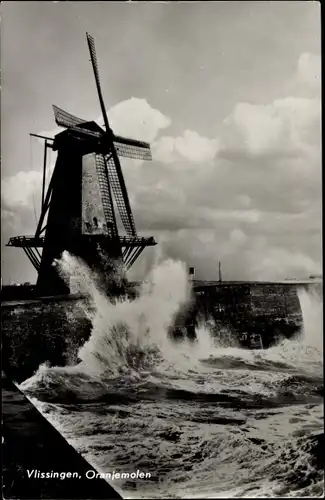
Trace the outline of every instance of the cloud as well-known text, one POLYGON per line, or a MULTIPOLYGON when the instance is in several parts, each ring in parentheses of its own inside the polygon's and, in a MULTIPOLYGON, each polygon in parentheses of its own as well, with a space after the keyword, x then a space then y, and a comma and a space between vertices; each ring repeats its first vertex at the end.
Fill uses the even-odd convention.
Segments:
POLYGON ((170 163, 185 159, 186 159, 192 162, 202 162, 200 163, 211 162, 215 157, 219 147, 219 143, 217 138, 211 139, 200 136, 197 132, 189 130, 185 130, 181 136, 175 138, 171 137, 162 137, 153 144, 153 156, 155 160, 165 163, 170 163))
POLYGON ((321 114, 320 87, 321 77, 321 60, 319 55, 303 52, 297 62, 296 71, 289 80, 287 88, 291 94, 274 100, 268 103, 240 102, 236 104, 232 112, 225 118, 222 139, 222 148, 227 149, 242 149, 253 155, 262 155, 271 151, 278 153, 295 155, 303 153, 312 153, 313 148, 320 149, 321 140, 320 136, 321 114))
POLYGON ((15 217, 15 213, 9 209, 5 208, 4 204, 2 202, 1 211, 1 218, 2 228, 7 227, 11 228, 15 227, 16 218, 15 217))
POLYGON ((165 255, 183 259, 190 265, 195 265, 199 277, 210 279, 217 276, 217 261, 222 259, 228 279, 282 279, 288 274, 303 278, 320 270, 321 196, 321 159, 320 124, 321 108, 318 90, 320 85, 319 58, 304 52, 297 62, 297 68, 292 78, 291 94, 264 103, 250 102, 238 102, 222 124, 219 137, 207 139, 194 132, 185 131, 179 137, 161 136, 152 146, 154 163, 152 167, 141 166, 136 177, 130 173, 130 186, 134 194, 134 211, 139 228, 148 229, 155 233, 165 255))
MULTIPOLYGON (((163 129, 167 127, 171 124, 171 119, 156 109, 150 106, 146 99, 141 99, 133 97, 121 102, 110 108, 107 113, 109 122, 115 134, 129 137, 140 140, 152 142, 156 137, 160 129, 163 129)), ((101 115, 96 121, 102 126, 103 124, 103 119, 101 115)))
POLYGON ((240 245, 246 242, 247 241, 247 237, 245 233, 240 229, 235 229, 231 231, 230 236, 230 241, 236 245, 240 245))
POLYGON ((31 206, 32 202, 33 194, 37 191, 41 190, 42 176, 41 171, 32 170, 28 171, 20 171, 15 175, 2 180, 2 199, 7 207, 17 207, 21 209, 24 209, 31 206))
POLYGON ((244 208, 248 208, 251 204, 252 200, 251 199, 248 195, 244 194, 241 194, 237 196, 237 199, 241 207, 242 206, 244 208))
POLYGON ((263 252, 251 257, 252 265, 251 269, 256 279, 265 280, 272 278, 274 280, 294 277, 299 278, 306 278, 313 274, 317 274, 321 272, 321 266, 307 255, 300 252, 291 252, 283 248, 271 248, 269 249, 264 249, 263 252))
POLYGON ((319 92, 321 87, 321 57, 318 55, 305 52, 301 54, 301 55, 298 61, 297 76, 296 74, 297 79, 311 87, 315 89, 319 92))
POLYGON ((242 138, 243 146, 247 148, 250 153, 255 154, 262 154, 271 150, 282 151, 289 151, 303 150, 315 143, 315 138, 319 137, 320 121, 320 104, 316 99, 299 98, 291 96, 283 99, 278 99, 269 104, 263 105, 259 105, 247 103, 238 103, 233 111, 232 115, 227 118, 226 124, 236 128, 242 138))
MULTIPOLYGON (((154 236, 158 242, 161 258, 171 257, 177 259, 181 258, 189 266, 195 266, 197 279, 218 279, 218 262, 221 261, 223 277, 226 280, 282 280, 288 277, 295 277, 299 279, 305 279, 312 274, 321 272, 321 267, 318 260, 304 251, 304 249, 298 250, 289 245, 286 249, 286 241, 281 240, 278 246, 269 238, 261 234, 254 234, 248 235, 237 228, 229 232, 229 227, 218 226, 214 229, 184 229, 173 231, 167 230, 154 232, 154 236)), ((141 276, 134 273, 135 277, 140 278, 141 276)), ((142 259, 146 259, 145 252, 142 259)))

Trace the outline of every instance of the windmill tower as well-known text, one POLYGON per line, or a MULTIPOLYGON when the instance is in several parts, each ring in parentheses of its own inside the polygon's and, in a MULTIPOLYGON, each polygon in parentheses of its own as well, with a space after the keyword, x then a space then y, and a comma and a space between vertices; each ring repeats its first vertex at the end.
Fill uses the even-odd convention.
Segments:
POLYGON ((32 134, 45 140, 44 154, 41 213, 34 236, 19 236, 10 239, 8 246, 22 247, 38 273, 37 288, 39 294, 49 294, 68 293, 69 289, 58 273, 53 263, 66 250, 84 260, 90 268, 98 270, 103 277, 114 273, 116 264, 122 263, 126 269, 130 268, 146 246, 156 245, 154 238, 140 238, 137 233, 119 158, 120 156, 134 159, 151 160, 150 144, 144 142, 117 136, 113 132, 109 124, 102 95, 95 46, 92 36, 87 33, 87 40, 105 129, 101 128, 97 123, 78 118, 53 105, 56 124, 66 129, 52 139, 32 134), (48 147, 57 152, 57 160, 45 195, 45 193, 48 147), (118 211, 127 236, 119 236, 115 206, 118 211), (38 248, 43 248, 42 254, 38 248))

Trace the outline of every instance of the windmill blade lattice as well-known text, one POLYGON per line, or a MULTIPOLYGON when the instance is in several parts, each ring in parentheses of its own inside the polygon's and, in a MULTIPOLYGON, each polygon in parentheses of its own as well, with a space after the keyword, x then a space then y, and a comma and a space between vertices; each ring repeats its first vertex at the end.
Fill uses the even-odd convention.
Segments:
POLYGON ((99 73, 98 64, 95 47, 95 42, 93 37, 88 33, 86 34, 90 53, 93 65, 94 72, 97 85, 100 87, 99 73))
POLYGON ((118 136, 114 136, 113 142, 118 155, 123 157, 140 160, 152 160, 152 154, 151 156, 150 146, 148 143, 118 136))
POLYGON ((94 137, 98 139, 100 139, 102 136, 103 135, 99 132, 95 132, 91 130, 85 128, 81 128, 81 127, 76 126, 74 127, 70 127, 70 130, 76 131, 83 135, 88 136, 94 137))
POLYGON ((55 121, 58 126, 66 127, 67 128, 77 126, 88 121, 77 117, 73 115, 54 105, 53 104, 53 108, 55 119, 55 121))
POLYGON ((117 236, 117 230, 113 207, 112 196, 108 180, 108 176, 105 158, 102 154, 96 154, 96 169, 97 175, 101 196, 104 214, 108 229, 112 236, 117 236))
POLYGON ((86 33, 87 40, 93 69, 95 78, 96 85, 102 113, 105 125, 106 133, 109 133, 110 129, 104 102, 100 83, 98 65, 96 53, 95 48, 95 43, 93 37, 88 33, 86 33))
POLYGON ((135 224, 132 212, 130 206, 128 210, 127 206, 126 201, 128 201, 122 191, 119 177, 114 159, 111 154, 110 156, 106 157, 106 161, 110 183, 116 202, 120 215, 123 225, 126 231, 129 236, 136 236, 136 231, 135 224))

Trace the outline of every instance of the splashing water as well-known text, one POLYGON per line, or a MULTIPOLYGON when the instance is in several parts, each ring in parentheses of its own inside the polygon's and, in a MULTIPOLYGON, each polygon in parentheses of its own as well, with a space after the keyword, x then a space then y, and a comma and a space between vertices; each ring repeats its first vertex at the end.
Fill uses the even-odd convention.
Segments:
MULTIPOLYGON (((69 389, 75 391, 80 382, 79 377, 84 380, 88 375, 101 386, 106 381, 123 374, 137 380, 142 372, 147 373, 145 370, 166 359, 175 363, 180 361, 177 348, 168 340, 167 331, 172 325, 179 308, 185 305, 190 297, 190 288, 184 263, 166 260, 152 270, 147 279, 141 286, 138 297, 131 301, 125 297, 111 301, 96 285, 96 277, 92 271, 77 258, 65 251, 59 263, 61 274, 66 277, 73 276, 77 277, 81 292, 87 295, 88 301, 83 307, 86 314, 92 322, 92 330, 90 338, 80 349, 78 355, 80 361, 77 366, 49 368, 47 364, 41 365, 37 373, 21 385, 22 389, 27 390, 36 385, 45 387, 47 379, 53 375, 62 383, 66 373, 70 373, 69 389)), ((96 394, 94 385, 88 391, 96 394)), ((100 392, 104 392, 102 386, 100 392)))
POLYGON ((40 367, 35 375, 20 385, 31 396, 34 403, 92 465, 103 472, 117 471, 150 470, 156 479, 143 485, 120 484, 123 496, 129 498, 195 498, 289 496, 322 494, 322 479, 313 462, 313 442, 309 440, 321 432, 323 409, 321 405, 320 388, 322 384, 322 300, 318 295, 305 291, 298 292, 303 318, 303 330, 297 338, 284 341, 267 350, 244 350, 213 339, 206 324, 197 328, 197 342, 172 343, 167 334, 177 312, 190 298, 190 290, 185 264, 169 260, 162 262, 153 269, 134 300, 122 299, 111 301, 101 293, 90 270, 70 254, 64 254, 60 262, 61 269, 67 276, 78 275, 82 288, 89 298, 84 310, 92 322, 91 336, 78 352, 79 363, 70 367, 40 367), (48 395, 56 395, 58 404, 43 403, 38 400, 49 401, 48 395))
POLYGON ((323 348, 323 315, 322 298, 315 292, 309 292, 305 290, 299 290, 298 295, 301 307, 303 319, 303 325, 300 334, 291 340, 286 340, 282 342, 277 346, 268 350, 264 355, 271 361, 284 361, 288 366, 304 373, 315 374, 322 378, 323 348))
POLYGON ((96 373, 108 370, 115 374, 132 366, 128 355, 130 350, 142 352, 151 348, 156 348, 165 353, 168 349, 167 330, 172 325, 174 317, 180 307, 188 301, 190 290, 184 264, 168 260, 153 269, 148 278, 141 286, 139 296, 132 301, 126 298, 116 299, 114 303, 110 302, 105 295, 101 294, 94 285, 94 281, 89 276, 89 271, 71 256, 67 254, 63 256, 62 264, 63 270, 71 272, 71 268, 82 274, 84 285, 89 284, 88 290, 93 309, 92 320, 93 326, 92 335, 79 352, 79 357, 84 368, 96 373), (170 281, 173 276, 172 287, 170 281))
POLYGON ((304 344, 315 348, 319 354, 323 354, 323 337, 322 333, 323 329, 323 316, 322 297, 316 292, 307 292, 306 290, 302 290, 298 294, 301 306, 303 317, 303 340, 304 344))
MULTIPOLYGON (((168 328, 173 324, 176 312, 189 301, 191 289, 185 266, 182 262, 167 260, 154 267, 145 282, 141 285, 138 297, 132 301, 125 297, 111 301, 96 285, 96 275, 79 259, 65 252, 59 262, 60 269, 63 276, 77 276, 81 292, 87 295, 88 301, 82 308, 93 324, 90 338, 80 349, 78 355, 80 362, 74 367, 49 367, 45 364, 41 366, 35 376, 23 383, 22 388, 27 389, 34 385, 37 379, 43 385, 51 370, 62 381, 67 370, 73 375, 84 379, 88 376, 101 385, 106 381, 123 374, 137 380, 142 375, 182 374, 186 376, 190 372, 209 372, 212 367, 226 370, 230 368, 267 370, 273 367, 321 375, 322 365, 322 304, 320 296, 303 291, 298 293, 303 314, 304 326, 300 336, 293 340, 285 340, 278 345, 267 350, 244 350, 234 346, 233 338, 228 348, 226 342, 211 338, 208 325, 200 325, 196 330, 197 342, 193 344, 186 342, 174 344, 167 335, 168 328)), ((255 383, 250 385, 260 391, 260 385, 256 388, 255 383)), ((89 390, 94 392, 94 399, 96 392, 93 387, 89 390)))

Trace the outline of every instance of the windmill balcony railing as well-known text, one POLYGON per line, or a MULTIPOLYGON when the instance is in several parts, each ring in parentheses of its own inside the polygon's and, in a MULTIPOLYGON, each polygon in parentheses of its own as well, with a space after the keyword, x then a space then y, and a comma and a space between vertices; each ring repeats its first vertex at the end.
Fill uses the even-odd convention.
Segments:
POLYGON ((24 248, 25 247, 43 247, 44 242, 44 238, 35 238, 35 236, 18 236, 14 237, 11 237, 7 245, 7 246, 20 247, 24 248))
MULTIPOLYGON (((35 238, 35 236, 18 236, 14 237, 11 237, 9 241, 6 246, 26 248, 29 247, 33 247, 35 248, 44 246, 44 237, 35 238)), ((137 237, 121 236, 120 241, 121 247, 140 247, 153 246, 157 244, 153 237, 137 237)))

